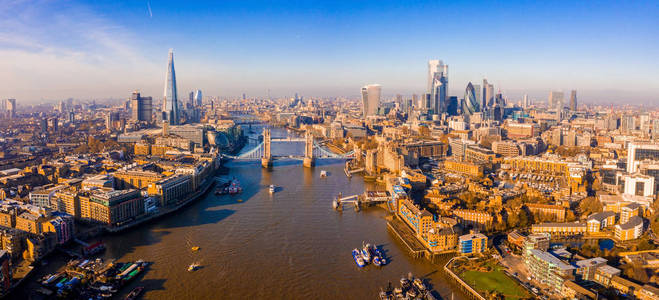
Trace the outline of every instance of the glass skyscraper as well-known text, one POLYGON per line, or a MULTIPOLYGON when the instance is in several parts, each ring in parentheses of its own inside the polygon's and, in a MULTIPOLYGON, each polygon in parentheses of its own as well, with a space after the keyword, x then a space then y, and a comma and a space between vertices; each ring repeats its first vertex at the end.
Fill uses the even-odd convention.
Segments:
POLYGON ((168 63, 166 80, 164 93, 163 106, 163 121, 167 121, 171 125, 178 125, 179 121, 179 109, 177 95, 176 80, 173 56, 173 49, 170 49, 168 63))
POLYGON ((380 103, 381 86, 377 84, 373 84, 362 87, 361 91, 362 95, 363 117, 371 116, 376 114, 380 103))
POLYGON ((466 87, 462 109, 463 115, 470 116, 477 112, 481 112, 480 105, 481 100, 479 96, 480 95, 479 91, 480 87, 476 88, 474 86, 470 81, 466 87))
POLYGON ((446 111, 448 94, 447 92, 448 88, 448 65, 443 64, 442 60, 430 60, 428 63, 428 92, 430 95, 431 100, 430 107, 434 114, 439 114, 446 111))

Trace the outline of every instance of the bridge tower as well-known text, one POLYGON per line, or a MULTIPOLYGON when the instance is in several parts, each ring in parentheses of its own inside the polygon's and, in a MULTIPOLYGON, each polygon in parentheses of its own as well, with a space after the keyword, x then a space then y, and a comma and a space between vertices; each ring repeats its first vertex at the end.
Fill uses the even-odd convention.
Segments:
POLYGON ((263 169, 264 168, 268 168, 272 167, 273 163, 271 151, 271 134, 270 129, 264 129, 263 136, 263 155, 261 159, 263 169))
POLYGON ((313 153, 314 144, 314 139, 313 135, 310 131, 306 131, 305 134, 305 154, 303 162, 304 167, 310 168, 314 166, 315 164, 315 159, 313 153))

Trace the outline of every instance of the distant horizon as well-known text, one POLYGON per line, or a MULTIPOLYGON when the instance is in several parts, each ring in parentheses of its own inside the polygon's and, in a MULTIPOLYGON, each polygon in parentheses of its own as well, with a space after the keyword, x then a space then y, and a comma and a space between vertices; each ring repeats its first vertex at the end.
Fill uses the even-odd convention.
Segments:
POLYGON ((546 102, 549 92, 577 90, 579 103, 621 103, 659 105, 659 60, 659 5, 650 2, 562 3, 507 3, 494 5, 486 2, 450 3, 422 2, 299 3, 295 6, 277 2, 246 1, 239 3, 203 3, 193 6, 173 1, 157 3, 134 1, 128 3, 73 1, 54 3, 43 0, 31 2, 0 0, 0 57, 0 99, 15 98, 20 106, 67 99, 123 99, 136 89, 157 100, 162 99, 168 50, 173 47, 180 99, 186 99, 188 90, 202 89, 204 96, 230 97, 244 93, 253 97, 284 97, 300 94, 315 97, 358 97, 361 86, 374 83, 381 84, 383 96, 424 94, 428 60, 439 59, 449 66, 449 94, 461 98, 468 81, 480 85, 484 77, 511 100, 516 101, 526 94, 537 102, 546 102))

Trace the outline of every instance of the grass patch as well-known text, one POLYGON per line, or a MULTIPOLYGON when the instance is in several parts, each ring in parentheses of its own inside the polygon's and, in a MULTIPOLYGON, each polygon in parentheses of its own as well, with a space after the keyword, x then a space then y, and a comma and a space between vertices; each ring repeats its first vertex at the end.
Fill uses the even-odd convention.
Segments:
POLYGON ((506 299, 524 299, 529 297, 528 293, 512 279, 508 277, 505 273, 498 268, 496 268, 490 272, 481 272, 468 270, 460 274, 460 277, 473 288, 483 295, 487 295, 487 293, 495 291, 503 294, 506 299))

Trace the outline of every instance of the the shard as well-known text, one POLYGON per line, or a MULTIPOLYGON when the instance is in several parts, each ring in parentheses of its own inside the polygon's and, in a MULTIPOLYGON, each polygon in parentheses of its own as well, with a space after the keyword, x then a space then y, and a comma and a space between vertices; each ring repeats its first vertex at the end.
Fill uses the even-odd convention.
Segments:
POLYGON ((173 56, 173 49, 170 49, 168 63, 166 80, 164 92, 163 107, 163 121, 167 121, 171 125, 178 125, 179 121, 179 116, 177 95, 176 80, 173 56))

